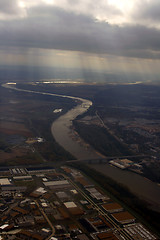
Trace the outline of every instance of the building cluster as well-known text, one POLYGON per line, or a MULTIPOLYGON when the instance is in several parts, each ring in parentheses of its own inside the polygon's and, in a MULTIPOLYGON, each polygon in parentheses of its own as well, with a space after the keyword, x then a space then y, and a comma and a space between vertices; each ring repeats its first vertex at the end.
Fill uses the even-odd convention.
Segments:
POLYGON ((18 240, 22 239, 31 240, 76 240, 88 240, 93 239, 98 240, 117 239, 122 240, 125 236, 135 239, 159 239, 151 233, 131 214, 122 206, 112 199, 90 180, 89 180, 78 171, 64 166, 60 169, 56 169, 49 167, 42 167, 22 169, 8 169, 8 176, 0 176, 0 211, 1 215, 0 226, 0 239, 8 240, 12 239, 18 240))
POLYGON ((143 168, 141 164, 139 163, 137 163, 128 159, 117 159, 109 161, 110 164, 123 170, 127 169, 131 169, 130 170, 141 174, 142 172, 142 168, 143 168))

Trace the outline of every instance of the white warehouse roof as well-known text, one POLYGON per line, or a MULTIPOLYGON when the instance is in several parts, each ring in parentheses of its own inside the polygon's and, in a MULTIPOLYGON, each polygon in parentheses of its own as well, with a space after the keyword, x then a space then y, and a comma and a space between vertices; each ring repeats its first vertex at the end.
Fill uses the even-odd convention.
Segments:
POLYGON ((8 178, 1 178, 0 181, 0 185, 10 185, 11 184, 8 178))

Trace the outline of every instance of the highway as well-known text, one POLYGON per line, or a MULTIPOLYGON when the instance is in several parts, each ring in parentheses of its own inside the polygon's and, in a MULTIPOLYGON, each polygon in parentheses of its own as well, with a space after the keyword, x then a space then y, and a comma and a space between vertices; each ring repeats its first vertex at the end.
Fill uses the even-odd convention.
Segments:
POLYGON ((127 240, 133 240, 133 238, 125 231, 123 227, 119 226, 114 219, 112 219, 106 211, 100 206, 92 200, 90 196, 89 196, 74 182, 67 176, 63 174, 63 177, 70 182, 79 193, 91 204, 94 209, 98 211, 99 214, 103 216, 106 220, 107 221, 113 226, 113 230, 115 230, 117 234, 118 233, 123 238, 127 240))

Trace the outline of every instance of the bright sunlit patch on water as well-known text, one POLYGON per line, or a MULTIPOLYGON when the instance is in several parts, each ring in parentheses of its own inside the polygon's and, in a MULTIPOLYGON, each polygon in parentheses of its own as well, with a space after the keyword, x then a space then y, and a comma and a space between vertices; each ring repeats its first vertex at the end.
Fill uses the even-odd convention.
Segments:
POLYGON ((135 81, 137 82, 123 83, 126 85, 132 85, 141 84, 143 82, 139 81, 135 81))
MULTIPOLYGON (((63 84, 61 83, 66 84, 77 84, 82 82, 70 81, 55 81, 52 83, 59 83, 63 84)), ((43 82, 46 83, 47 83, 47 82, 43 82)), ((48 82, 48 83, 49 83, 50 82, 48 82)))
POLYGON ((59 84, 79 84, 84 82, 84 80, 82 79, 78 79, 77 81, 68 79, 54 79, 56 80, 44 81, 43 80, 41 81, 35 83, 37 84, 41 83, 48 84, 54 83, 59 84))
POLYGON ((16 83, 14 82, 10 82, 6 84, 10 85, 11 84, 16 85, 16 83))

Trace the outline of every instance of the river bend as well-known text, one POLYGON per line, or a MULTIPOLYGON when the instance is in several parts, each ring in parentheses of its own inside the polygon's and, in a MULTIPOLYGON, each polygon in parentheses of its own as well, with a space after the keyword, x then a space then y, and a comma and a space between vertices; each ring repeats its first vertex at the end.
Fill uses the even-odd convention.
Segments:
MULTIPOLYGON (((83 141, 80 137, 75 138, 76 133, 74 131, 72 127, 72 122, 78 115, 82 114, 87 111, 92 104, 92 102, 88 100, 76 97, 69 96, 49 93, 20 89, 16 88, 14 84, 4 84, 1 86, 8 88, 13 89, 17 91, 21 91, 45 95, 55 96, 73 99, 74 101, 78 101, 78 105, 63 115, 62 115, 52 123, 52 127, 51 128, 52 134, 57 142, 65 149, 78 159, 95 159, 100 157, 98 153, 94 149, 87 145, 83 141)), ((160 187, 155 183, 135 173, 122 170, 109 165, 110 164, 93 164, 91 166, 105 175, 122 184, 128 187, 130 191, 141 198, 149 203, 151 208, 156 211, 160 211, 160 187)))
POLYGON ((77 97, 70 96, 51 93, 35 91, 23 89, 20 89, 16 88, 16 83, 8 83, 2 85, 3 87, 11 89, 18 91, 27 92, 35 94, 47 95, 52 96, 66 98, 72 99, 78 103, 74 108, 70 110, 66 113, 62 115, 52 123, 51 130, 53 136, 57 143, 61 145, 64 149, 71 153, 76 159, 95 159, 100 157, 100 155, 90 146, 83 141, 74 130, 73 127, 72 122, 77 116, 82 114, 86 112, 92 105, 92 102, 89 100, 77 97))

